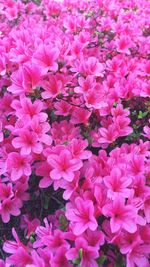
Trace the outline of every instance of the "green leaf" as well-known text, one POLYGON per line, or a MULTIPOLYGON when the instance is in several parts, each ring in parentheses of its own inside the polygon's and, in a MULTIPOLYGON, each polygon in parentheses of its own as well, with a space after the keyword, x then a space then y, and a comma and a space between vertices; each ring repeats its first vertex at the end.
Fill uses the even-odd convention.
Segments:
POLYGON ((113 107, 117 107, 118 103, 116 100, 113 105, 113 107))
POLYGON ((67 145, 71 142, 67 141, 66 141, 62 144, 67 145))
POLYGON ((143 117, 142 111, 139 111, 138 118, 138 119, 142 119, 143 117))
POLYGON ((62 213, 59 217, 60 227, 61 230, 66 230, 66 228, 68 224, 68 222, 66 218, 62 213))
POLYGON ((47 210, 49 206, 49 197, 45 196, 44 199, 44 209, 46 209, 47 210))
POLYGON ((78 258, 74 260, 73 259, 73 264, 78 265, 79 265, 81 261, 82 260, 78 258))
POLYGON ((78 254, 80 259, 82 259, 83 253, 83 249, 81 249, 83 248, 79 249, 78 254))
POLYGON ((99 267, 102 267, 104 263, 107 258, 106 256, 102 256, 97 259, 97 264, 98 262, 99 267))

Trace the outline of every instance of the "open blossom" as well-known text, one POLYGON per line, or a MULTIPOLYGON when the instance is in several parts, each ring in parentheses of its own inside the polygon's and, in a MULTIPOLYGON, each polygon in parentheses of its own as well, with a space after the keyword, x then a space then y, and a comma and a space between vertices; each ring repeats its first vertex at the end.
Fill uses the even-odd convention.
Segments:
POLYGON ((78 196, 75 200, 75 204, 69 203, 66 206, 66 217, 71 221, 73 233, 76 235, 80 235, 81 234, 88 229, 95 231, 98 225, 97 226, 97 222, 94 216, 94 207, 92 201, 88 200, 84 200, 83 198, 79 197, 78 196))
POLYGON ((67 259, 69 260, 73 260, 78 258, 79 256, 79 251, 81 251, 82 255, 81 261, 80 265, 83 267, 98 267, 97 263, 96 262, 96 257, 97 259, 99 255, 98 250, 98 248, 93 247, 88 244, 87 240, 82 237, 78 237, 75 241, 75 248, 70 248, 66 254, 67 259))
POLYGON ((19 136, 13 139, 12 142, 12 143, 15 148, 19 148, 22 150, 20 150, 22 155, 28 155, 32 152, 39 154, 42 152, 42 148, 43 148, 40 142, 38 142, 39 140, 38 135, 33 132, 32 132, 27 129, 21 130, 19 136))
POLYGON ((102 144, 106 144, 104 143, 108 144, 113 142, 117 139, 118 135, 116 128, 114 125, 109 125, 108 128, 105 128, 103 127, 99 129, 100 136, 98 140, 98 143, 102 144))
POLYGON ((88 120, 91 114, 91 112, 83 108, 75 108, 73 112, 72 113, 70 122, 73 124, 78 124, 82 123, 86 125, 88 122, 88 120))
POLYGON ((59 51, 58 48, 54 47, 51 45, 44 44, 40 44, 37 49, 33 56, 33 62, 38 65, 39 65, 42 70, 42 74, 46 74, 48 70, 55 71, 57 71, 58 67, 58 63, 57 65, 56 60, 57 60, 59 55, 59 51))
POLYGON ((122 229, 122 228, 126 230, 126 231, 130 233, 134 233, 137 229, 136 221, 137 213, 135 209, 134 210, 132 205, 125 205, 125 199, 121 197, 117 197, 113 200, 114 201, 109 203, 111 204, 107 204, 103 207, 102 211, 104 215, 110 217, 110 225, 112 233, 114 233, 122 229))
POLYGON ((12 85, 8 87, 8 91, 12 93, 12 94, 19 95, 25 93, 31 93, 39 84, 41 75, 39 67, 35 65, 29 64, 24 64, 24 65, 17 70, 18 71, 13 72, 11 76, 12 84, 12 85))
POLYGON ((20 154, 16 152, 13 152, 9 154, 7 160, 7 171, 10 172, 11 176, 11 180, 14 181, 18 180, 20 178, 24 175, 29 176, 31 173, 31 160, 30 156, 28 156, 20 155, 20 154))
POLYGON ((127 187, 132 183, 132 179, 130 177, 124 176, 120 170, 121 169, 116 168, 112 170, 110 176, 108 176, 104 177, 104 182, 108 190, 107 194, 109 198, 114 199, 118 196, 127 197, 131 196, 130 195, 130 189, 127 187))
POLYGON ((66 149, 65 149, 60 152, 59 156, 54 154, 51 154, 48 158, 48 162, 53 168, 53 169, 50 173, 50 177, 54 180, 58 180, 62 178, 63 178, 67 181, 69 181, 69 182, 73 180, 75 175, 74 172, 79 170, 82 166, 83 165, 81 160, 79 159, 73 158, 70 152, 66 149))
POLYGON ((64 89, 63 86, 64 86, 62 81, 58 75, 52 75, 47 78, 49 79, 45 79, 41 84, 44 89, 44 93, 43 91, 42 94, 41 93, 43 99, 48 99, 52 98, 52 99, 56 97, 58 95, 62 93, 63 93, 64 89))
POLYGON ((37 100, 32 103, 32 102, 29 98, 25 97, 23 97, 19 100, 21 101, 15 100, 13 101, 11 105, 12 108, 16 110, 16 116, 24 122, 26 123, 30 122, 33 118, 38 117, 40 122, 42 122, 46 121, 47 117, 48 117, 46 113, 41 111, 44 109, 43 104, 41 101, 37 100))
POLYGON ((2 142, 4 138, 2 130, 2 122, 0 120, 0 142, 2 142))
POLYGON ((8 223, 10 219, 10 217, 11 215, 16 216, 20 215, 20 209, 22 206, 22 201, 21 203, 20 199, 15 198, 11 199, 9 198, 4 200, 2 201, 4 202, 0 203, 0 214, 2 218, 2 220, 4 223, 8 223))

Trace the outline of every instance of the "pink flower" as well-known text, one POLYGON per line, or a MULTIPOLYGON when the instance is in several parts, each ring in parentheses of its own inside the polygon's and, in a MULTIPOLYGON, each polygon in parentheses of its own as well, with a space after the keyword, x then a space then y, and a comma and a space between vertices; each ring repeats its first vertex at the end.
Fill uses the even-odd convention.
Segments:
POLYGON ((46 188, 50 186, 53 182, 53 181, 50 176, 50 174, 49 176, 51 169, 52 171, 52 167, 47 163, 49 162, 46 161, 38 163, 36 165, 36 175, 38 175, 42 177, 44 177, 40 180, 39 187, 42 188, 46 188))
POLYGON ((6 183, 1 183, 0 186, 0 199, 3 200, 7 199, 8 198, 12 198, 14 195, 14 193, 12 189, 12 184, 11 183, 5 184, 6 183))
POLYGON ((2 122, 0 120, 0 142, 2 142, 4 138, 4 136, 2 130, 2 122))
POLYGON ((57 229, 56 229, 52 235, 47 235, 43 236, 42 241, 44 244, 44 245, 48 246, 50 250, 54 253, 60 248, 58 247, 62 247, 66 249, 69 249, 70 245, 69 244, 64 238, 65 237, 63 232, 57 229))
POLYGON ((131 44, 130 38, 124 35, 121 36, 121 37, 116 40, 117 51, 121 53, 125 53, 125 54, 129 55, 131 54, 129 49, 131 44))
POLYGON ((34 117, 34 118, 31 123, 31 127, 34 133, 36 133, 38 137, 39 141, 49 146, 52 144, 52 139, 50 135, 46 133, 48 133, 50 129, 50 126, 48 122, 46 122, 40 123, 39 119, 38 117, 34 117))
POLYGON ((83 267, 98 267, 98 264, 96 262, 96 258, 98 258, 99 257, 98 248, 93 247, 87 244, 89 243, 82 237, 77 237, 75 241, 75 248, 70 248, 68 252, 66 254, 67 259, 70 260, 74 260, 78 258, 79 258, 79 252, 80 250, 82 257, 81 255, 81 260, 80 265, 83 267))
POLYGON ((20 153, 15 152, 11 152, 8 156, 7 161, 7 171, 12 174, 11 175, 10 177, 12 181, 15 181, 22 177, 24 175, 29 176, 31 173, 31 160, 30 156, 25 156, 18 154, 20 153))
POLYGON ((110 217, 110 225, 112 233, 115 233, 120 230, 123 229, 130 233, 134 233, 137 229, 136 221, 137 213, 135 207, 134 209, 132 205, 125 205, 125 199, 121 197, 116 197, 110 204, 106 204, 102 209, 103 214, 106 216, 110 217))
POLYGON ((73 232, 75 235, 79 235, 81 234, 88 229, 95 231, 97 227, 97 222, 94 216, 94 209, 93 202, 90 200, 84 200, 83 198, 79 197, 78 196, 75 200, 75 204, 69 203, 66 206, 66 216, 71 222, 73 232))
POLYGON ((12 234, 15 240, 16 241, 7 240, 4 242, 3 249, 4 251, 11 254, 15 253, 18 249, 20 247, 24 247, 22 248, 26 249, 25 245, 21 242, 19 238, 15 229, 16 228, 12 228, 12 234))
POLYGON ((127 188, 132 183, 132 179, 129 177, 123 176, 122 172, 118 168, 114 168, 111 172, 110 176, 105 176, 104 178, 104 182, 107 188, 108 188, 107 195, 110 198, 114 200, 117 196, 121 196, 126 198, 130 196, 130 192, 131 190, 127 188))
POLYGON ((43 99, 48 99, 52 98, 52 99, 56 97, 58 95, 62 93, 64 89, 63 86, 63 82, 58 75, 51 75, 47 78, 49 79, 44 80, 41 84, 44 90, 45 91, 41 93, 43 99))
POLYGON ((96 57, 88 57, 88 59, 84 62, 83 60, 83 70, 86 74, 91 75, 97 76, 98 77, 102 77, 104 76, 103 71, 104 73, 104 67, 102 63, 100 63, 96 57))
POLYGON ((2 201, 4 202, 0 203, 0 214, 2 218, 2 220, 4 223, 8 223, 10 219, 10 215, 16 216, 20 215, 20 209, 22 205, 22 202, 18 199, 17 198, 11 199, 9 198, 4 200, 2 201))
POLYGON ((84 95, 85 102, 86 102, 85 104, 87 108, 91 108, 98 109, 105 108, 107 105, 106 101, 101 91, 99 90, 96 89, 98 88, 92 88, 94 89, 90 89, 87 94, 84 95))
POLYGON ((104 127, 99 129, 100 136, 98 140, 99 143, 102 144, 106 144, 104 143, 108 144, 112 143, 116 140, 118 136, 116 128, 114 125, 109 125, 108 128, 104 128, 104 127))
POLYGON ((19 267, 29 266, 33 263, 33 259, 32 258, 27 251, 27 250, 22 247, 19 247, 14 254, 8 257, 6 261, 11 267, 11 265, 16 266, 21 266, 19 267))
POLYGON ((60 246, 56 251, 56 253, 54 257, 52 258, 51 263, 53 267, 60 267, 64 266, 65 267, 71 267, 74 266, 70 263, 68 261, 65 255, 68 250, 67 248, 66 250, 66 248, 62 246, 62 247, 60 246))
POLYGON ((18 95, 25 93, 31 93, 39 84, 41 76, 41 74, 38 66, 30 64, 26 63, 28 64, 25 64, 16 71, 12 73, 11 77, 12 83, 12 85, 8 87, 8 89, 7 90, 12 93, 18 95))
POLYGON ((66 116, 70 115, 72 108, 72 107, 68 102, 61 100, 60 102, 56 102, 54 105, 55 109, 56 109, 55 114, 58 115, 62 116, 66 116))
POLYGON ((82 123, 86 125, 88 122, 88 120, 91 114, 92 113, 84 108, 75 108, 73 112, 72 113, 70 122, 73 124, 78 124, 82 123))
POLYGON ((88 93, 89 90, 95 87, 96 83, 93 76, 92 75, 88 75, 85 79, 83 77, 79 77, 78 81, 79 85, 79 87, 75 87, 74 91, 77 93, 81 93, 84 94, 88 93))
POLYGON ((49 156, 48 157, 48 163, 54 168, 50 173, 51 178, 54 180, 58 180, 62 178, 70 182, 74 179, 74 172, 79 170, 82 166, 83 165, 81 160, 74 158, 72 158, 71 152, 66 149, 65 149, 60 152, 59 156, 54 154, 52 154, 49 156))
POLYGON ((58 67, 58 63, 57 65, 56 60, 57 60, 59 55, 59 51, 58 48, 54 47, 51 45, 44 44, 40 44, 37 48, 37 49, 33 56, 33 62, 39 66, 40 66, 42 70, 42 74, 46 74, 48 71, 49 70, 53 71, 57 71, 58 67))
POLYGON ((75 177, 74 177, 73 181, 69 182, 65 180, 64 179, 61 183, 61 188, 65 189, 64 194, 63 192, 63 197, 65 200, 69 200, 71 197, 74 191, 76 191, 76 190, 78 187, 80 173, 79 171, 74 173, 75 177))
POLYGON ((145 244, 135 244, 134 248, 132 250, 128 255, 127 253, 127 262, 126 266, 129 267, 135 267, 133 266, 142 267, 140 266, 145 267, 149 267, 149 260, 150 246, 145 244))
POLYGON ((146 126, 144 126, 143 131, 144 129, 144 134, 142 134, 150 140, 150 127, 146 126))
POLYGON ((37 142, 39 141, 37 134, 28 130, 29 129, 23 129, 25 130, 20 130, 19 136, 17 137, 12 140, 12 143, 15 148, 20 148, 21 150, 21 154, 24 155, 29 155, 31 152, 39 154, 41 153, 43 148, 41 144, 41 143, 37 142))
POLYGON ((88 143, 87 140, 73 139, 69 146, 70 146, 70 150, 73 156, 73 157, 78 158, 82 160, 84 160, 89 159, 92 155, 91 151, 87 150, 84 150, 88 147, 88 143))
POLYGON ((126 117, 121 116, 117 116, 116 120, 115 118, 115 123, 116 131, 118 132, 118 136, 125 136, 130 134, 134 131, 133 130, 130 126, 128 126, 130 123, 130 119, 126 117))
POLYGON ((41 101, 37 100, 32 103, 30 99, 26 97, 23 97, 19 100, 21 101, 15 100, 13 101, 11 105, 16 111, 16 116, 24 122, 29 123, 33 118, 38 117, 40 122, 45 122, 48 116, 47 115, 45 112, 40 112, 44 109, 43 104, 41 101))
POLYGON ((29 238, 31 234, 35 232, 36 228, 40 225, 40 220, 36 218, 35 218, 32 220, 30 220, 28 215, 23 215, 21 219, 21 225, 20 225, 22 229, 25 229, 25 233, 27 238, 29 238))

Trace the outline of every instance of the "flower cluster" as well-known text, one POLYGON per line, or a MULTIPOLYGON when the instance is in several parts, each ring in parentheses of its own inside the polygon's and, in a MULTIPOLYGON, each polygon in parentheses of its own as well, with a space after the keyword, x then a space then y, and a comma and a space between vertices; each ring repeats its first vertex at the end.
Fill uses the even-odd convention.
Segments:
POLYGON ((150 267, 150 119, 150 64, 148 51, 150 51, 150 21, 149 16, 150 2, 146 0, 81 0, 66 0, 62 1, 52 0, 32 1, 24 0, 0 0, 0 168, 0 267, 98 267, 102 266, 111 267, 150 267))

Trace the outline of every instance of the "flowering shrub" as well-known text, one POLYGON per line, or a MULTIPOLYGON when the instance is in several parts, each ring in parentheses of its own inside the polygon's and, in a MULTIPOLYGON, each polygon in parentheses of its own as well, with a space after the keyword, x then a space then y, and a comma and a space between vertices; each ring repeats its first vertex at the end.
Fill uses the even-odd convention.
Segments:
POLYGON ((0 146, 0 267, 31 267, 96 267, 100 266, 113 267, 150 267, 150 124, 150 64, 148 51, 150 51, 150 35, 149 18, 150 2, 145 0, 81 0, 66 0, 62 2, 46 0, 38 1, 0 0, 0 146))

